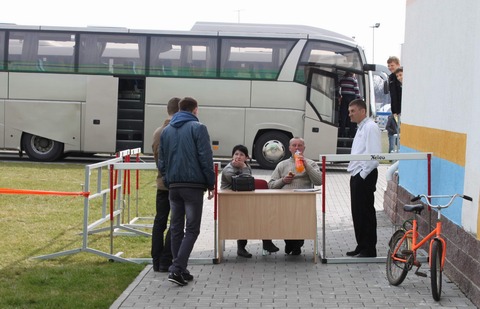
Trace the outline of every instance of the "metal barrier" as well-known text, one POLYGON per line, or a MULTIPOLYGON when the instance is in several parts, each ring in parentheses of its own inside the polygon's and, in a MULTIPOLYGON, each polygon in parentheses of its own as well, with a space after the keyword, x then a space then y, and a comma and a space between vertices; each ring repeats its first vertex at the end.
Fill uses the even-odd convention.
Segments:
POLYGON ((387 257, 365 258, 353 257, 327 258, 326 253, 326 227, 325 223, 326 215, 326 162, 338 162, 361 161, 372 161, 395 160, 427 160, 427 178, 428 195, 431 195, 431 157, 432 153, 382 153, 378 154, 343 155, 320 155, 319 157, 322 168, 322 245, 322 251, 319 255, 321 259, 322 263, 354 263, 377 262, 384 263, 387 257))
POLYGON ((136 229, 122 223, 121 217, 123 213, 122 187, 126 186, 121 184, 123 179, 130 180, 129 176, 114 173, 113 165, 129 160, 131 154, 140 154, 140 148, 118 152, 116 158, 101 162, 85 166, 85 178, 84 191, 90 192, 89 196, 84 198, 83 235, 82 245, 80 248, 34 257, 37 259, 48 259, 84 252, 92 253, 109 259, 113 261, 142 263, 146 259, 133 259, 120 257, 124 252, 113 253, 113 238, 115 230, 125 230, 136 235, 150 236, 151 234, 136 229), (89 235, 110 230, 110 252, 108 253, 89 247, 89 235), (90 205, 91 201, 97 199, 101 199, 101 217, 92 223, 89 224, 90 205), (97 175, 95 188, 90 188, 92 185, 92 176, 93 172, 97 175), (103 180, 105 169, 108 173, 108 187, 103 180), (99 228, 99 226, 109 221, 110 227, 99 228))
MULTIPOLYGON (((151 258, 127 258, 121 257, 123 252, 114 253, 114 245, 113 236, 124 235, 128 235, 151 236, 151 234, 138 229, 151 228, 153 225, 137 224, 136 221, 144 219, 151 219, 148 217, 139 217, 138 207, 139 175, 139 170, 157 170, 156 163, 150 163, 140 162, 139 158, 140 148, 136 149, 126 150, 118 153, 116 158, 102 162, 85 166, 85 191, 89 191, 92 181, 92 173, 97 172, 96 189, 90 190, 90 194, 84 198, 83 237, 82 247, 74 249, 36 257, 36 259, 49 259, 84 252, 92 253, 107 258, 112 261, 142 263, 147 263, 151 262, 151 258), (110 240, 110 252, 108 253, 89 247, 88 239, 90 234, 104 232, 109 230, 110 240), (130 220, 131 171, 136 171, 136 216, 130 220), (89 225, 90 204, 93 199, 101 199, 101 217, 89 225), (108 185, 106 188, 103 179, 105 169, 108 173, 108 185), (128 223, 122 223, 122 217, 126 209, 128 223), (132 163, 129 156, 136 155, 136 162, 132 163), (110 222, 110 227, 99 227, 106 222, 110 222)), ((190 264, 210 262, 216 263, 217 249, 215 246, 214 259, 189 259, 190 264)), ((215 223, 214 242, 216 245, 216 201, 215 204, 215 223)), ((217 181, 219 163, 215 163, 215 176, 217 181)))
MULTIPOLYGON (((213 262, 214 264, 218 263, 217 254, 217 200, 216 191, 217 193, 218 170, 220 166, 219 162, 214 162, 215 178, 214 206, 214 259, 204 258, 189 258, 189 264, 202 264, 209 263, 213 262)), ((110 165, 114 171, 129 171, 134 170, 138 172, 140 170, 148 170, 157 169, 156 163, 141 163, 137 162, 135 163, 121 162, 117 162, 110 165)), ((150 259, 134 258, 129 260, 140 262, 147 262, 152 260, 150 259)), ((126 224, 121 227, 126 228, 127 226, 131 226, 131 224, 126 224)))

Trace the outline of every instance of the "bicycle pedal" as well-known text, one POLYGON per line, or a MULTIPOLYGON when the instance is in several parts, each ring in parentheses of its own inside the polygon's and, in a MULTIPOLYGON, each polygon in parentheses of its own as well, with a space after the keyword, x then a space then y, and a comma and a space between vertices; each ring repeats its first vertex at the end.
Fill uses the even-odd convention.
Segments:
POLYGON ((413 254, 413 251, 411 250, 402 250, 401 253, 406 256, 409 255, 413 254))
POLYGON ((427 274, 423 272, 421 272, 417 270, 415 273, 415 275, 423 277, 427 277, 427 274))

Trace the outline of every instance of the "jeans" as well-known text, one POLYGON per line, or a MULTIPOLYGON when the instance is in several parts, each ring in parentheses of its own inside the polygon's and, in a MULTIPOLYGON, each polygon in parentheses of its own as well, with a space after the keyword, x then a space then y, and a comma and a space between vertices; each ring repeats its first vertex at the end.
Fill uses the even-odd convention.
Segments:
POLYGON ((388 135, 389 146, 388 151, 389 153, 393 152, 395 144, 395 136, 393 135, 388 135))
POLYGON ((170 222, 173 262, 169 269, 170 272, 179 273, 188 273, 187 268, 189 258, 194 246, 200 232, 200 228, 202 215, 203 205, 204 190, 200 188, 181 188, 170 188, 169 195, 171 210, 171 218, 170 222))
POLYGON ((164 236, 164 233, 167 228, 168 219, 170 211, 169 192, 166 190, 157 190, 156 199, 156 214, 154 221, 152 232, 152 242, 151 255, 155 266, 160 265, 168 267, 172 264, 171 241, 171 237, 170 228, 168 228, 166 236, 164 236))

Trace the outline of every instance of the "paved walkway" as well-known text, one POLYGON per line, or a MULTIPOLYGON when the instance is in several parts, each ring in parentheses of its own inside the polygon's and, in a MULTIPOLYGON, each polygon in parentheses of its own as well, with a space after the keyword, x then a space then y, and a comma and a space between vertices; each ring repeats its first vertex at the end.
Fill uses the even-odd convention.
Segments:
MULTIPOLYGON (((247 248, 254 256, 250 259, 236 257, 236 241, 225 241, 224 261, 220 264, 213 264, 214 252, 214 238, 213 201, 205 201, 201 233, 192 253, 189 268, 195 279, 183 288, 168 282, 166 273, 155 273, 149 264, 114 303, 111 308, 254 308, 440 308, 476 308, 457 287, 444 276, 441 302, 435 302, 431 296, 430 279, 415 276, 412 270, 400 287, 390 286, 386 278, 384 258, 387 250, 387 243, 392 231, 392 225, 383 212, 383 196, 386 186, 385 175, 388 165, 380 165, 375 206, 377 210, 378 228, 378 258, 358 260, 345 258, 345 252, 354 248, 354 236, 349 206, 349 176, 344 165, 334 165, 327 168, 326 193, 326 234, 324 263, 313 264, 313 241, 306 240, 302 256, 290 256, 283 253, 284 244, 282 240, 273 240, 281 251, 273 255, 262 256, 261 241, 249 241, 247 248)), ((322 231, 321 194, 319 194, 317 204, 318 215, 319 251, 323 251, 322 231)), ((254 177, 269 179, 271 171, 254 169, 254 177)), ((422 268, 428 272, 427 267, 422 268)))

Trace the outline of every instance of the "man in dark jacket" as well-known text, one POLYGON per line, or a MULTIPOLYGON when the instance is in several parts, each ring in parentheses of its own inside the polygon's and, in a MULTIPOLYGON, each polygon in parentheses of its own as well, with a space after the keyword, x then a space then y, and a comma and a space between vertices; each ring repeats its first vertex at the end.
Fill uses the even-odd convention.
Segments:
POLYGON ((402 88, 400 82, 397 78, 395 72, 400 66, 400 62, 399 58, 395 56, 390 56, 387 61, 388 68, 391 73, 388 78, 390 95, 391 99, 391 110, 392 114, 396 115, 400 115, 401 113, 402 88))
POLYGON ((188 260, 200 231, 200 227, 202 215, 204 191, 208 190, 208 198, 212 199, 215 180, 213 165, 213 156, 208 132, 206 126, 199 122, 197 117, 198 111, 198 104, 195 99, 187 97, 179 101, 179 111, 172 118, 169 125, 163 130, 160 140, 158 167, 169 190, 169 197, 171 209, 170 227, 171 231, 171 242, 173 258, 173 264, 170 266, 168 280, 181 286, 185 285, 194 278, 187 269, 188 260))

